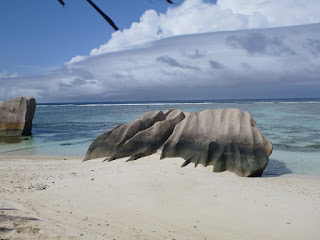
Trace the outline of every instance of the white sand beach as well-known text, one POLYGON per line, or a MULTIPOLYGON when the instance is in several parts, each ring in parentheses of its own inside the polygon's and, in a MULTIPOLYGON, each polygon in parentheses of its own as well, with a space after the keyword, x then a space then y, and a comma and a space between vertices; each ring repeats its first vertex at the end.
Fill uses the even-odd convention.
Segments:
POLYGON ((197 239, 229 239, 245 240, 256 239, 309 239, 320 239, 320 177, 286 175, 274 177, 242 178, 232 173, 211 173, 212 168, 196 167, 192 164, 184 168, 179 168, 184 160, 178 158, 159 160, 159 155, 155 154, 133 162, 127 162, 123 159, 107 163, 99 159, 81 163, 81 157, 8 156, 0 155, 0 239, 155 239, 174 239, 178 240, 197 239))

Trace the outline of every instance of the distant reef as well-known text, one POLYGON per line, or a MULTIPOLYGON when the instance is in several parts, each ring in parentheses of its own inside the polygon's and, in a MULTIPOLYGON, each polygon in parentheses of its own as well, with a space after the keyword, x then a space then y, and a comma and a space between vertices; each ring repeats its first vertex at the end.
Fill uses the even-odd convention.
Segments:
POLYGON ((34 115, 36 107, 36 100, 32 97, 19 97, 6 101, 0 101, 0 136, 4 137, 19 136, 28 136, 32 135, 32 122, 34 115))
POLYGON ((273 149, 272 144, 263 134, 258 128, 255 122, 249 113, 236 109, 224 109, 206 110, 201 112, 185 113, 178 109, 170 109, 163 113, 162 111, 147 112, 132 122, 121 125, 99 136, 90 146, 84 159, 86 161, 95 158, 106 157, 107 162, 125 157, 130 157, 127 161, 133 161, 161 150, 161 159, 168 157, 181 157, 186 160, 181 167, 193 162, 196 167, 199 163, 205 166, 213 165, 213 172, 231 171, 240 176, 247 177, 261 176, 268 163, 270 155, 273 149))

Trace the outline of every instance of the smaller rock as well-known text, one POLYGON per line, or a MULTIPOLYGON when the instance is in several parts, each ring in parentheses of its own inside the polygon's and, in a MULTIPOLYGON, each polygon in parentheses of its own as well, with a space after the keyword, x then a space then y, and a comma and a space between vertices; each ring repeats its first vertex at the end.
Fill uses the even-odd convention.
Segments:
POLYGON ((34 98, 30 97, 18 97, 7 101, 0 101, 0 136, 28 136, 32 135, 32 122, 34 115, 36 107, 36 102, 34 98))

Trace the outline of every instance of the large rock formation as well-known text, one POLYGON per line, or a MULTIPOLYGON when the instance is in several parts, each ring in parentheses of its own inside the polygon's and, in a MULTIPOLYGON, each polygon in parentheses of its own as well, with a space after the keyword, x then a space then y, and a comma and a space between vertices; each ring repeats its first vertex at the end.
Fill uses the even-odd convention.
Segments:
POLYGON ((140 157, 149 155, 157 151, 164 143, 171 134, 176 124, 184 118, 184 114, 179 110, 175 110, 165 114, 161 111, 147 112, 132 122, 127 124, 120 125, 112 130, 101 135, 92 143, 88 150, 85 160, 102 157, 108 157, 108 161, 123 157, 132 156, 132 159, 136 159, 140 157))
POLYGON ((6 101, 0 101, 0 136, 30 136, 32 133, 32 122, 34 115, 36 107, 36 102, 34 98, 30 97, 19 97, 6 101))
POLYGON ((213 172, 221 172, 227 170, 235 173, 240 176, 260 176, 268 163, 269 157, 272 151, 272 144, 261 132, 248 112, 244 112, 238 109, 219 109, 185 114, 179 110, 175 109, 171 109, 164 113, 160 111, 146 113, 131 123, 121 125, 110 131, 98 137, 90 146, 84 160, 89 160, 94 158, 103 157, 110 161, 120 158, 130 156, 129 160, 135 160, 141 157, 155 153, 158 149, 162 149, 161 158, 172 157, 181 157, 186 160, 182 166, 192 163, 196 166, 199 164, 206 166, 213 165, 213 172))
POLYGON ((186 160, 183 167, 191 162, 196 165, 201 164, 205 166, 214 165, 213 172, 221 172, 227 170, 235 173, 240 176, 260 176, 268 163, 269 156, 272 151, 272 144, 262 133, 249 113, 236 109, 219 109, 215 110, 206 110, 201 112, 191 113, 186 119, 176 126, 174 131, 164 145, 160 159, 167 157, 181 157, 186 160))

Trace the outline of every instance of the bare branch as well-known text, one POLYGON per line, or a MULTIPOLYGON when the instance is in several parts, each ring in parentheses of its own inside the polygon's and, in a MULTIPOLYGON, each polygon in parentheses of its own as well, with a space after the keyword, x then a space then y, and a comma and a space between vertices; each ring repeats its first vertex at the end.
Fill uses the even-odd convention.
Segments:
POLYGON ((115 31, 119 30, 118 28, 112 20, 99 8, 98 7, 98 6, 94 4, 91 0, 87 0, 87 1, 101 16, 113 27, 115 31))
POLYGON ((65 4, 63 0, 58 0, 60 4, 64 7, 65 7, 65 4))
MULTIPOLYGON (((107 16, 92 0, 87 0, 87 1, 101 16, 112 26, 115 31, 116 31, 120 30, 118 28, 112 20, 112 19, 107 16)), ((58 0, 60 4, 64 7, 65 7, 65 2, 62 0, 58 0)), ((174 3, 170 0, 165 0, 170 4, 176 4, 174 3)), ((150 2, 152 1, 150 0, 149 0, 150 2)))

